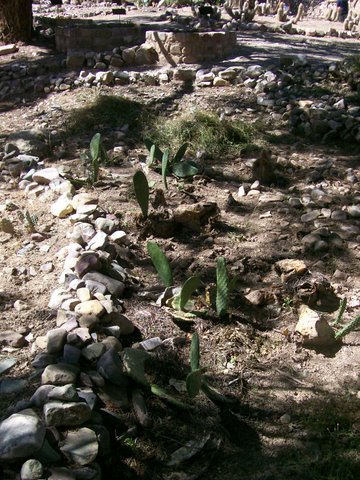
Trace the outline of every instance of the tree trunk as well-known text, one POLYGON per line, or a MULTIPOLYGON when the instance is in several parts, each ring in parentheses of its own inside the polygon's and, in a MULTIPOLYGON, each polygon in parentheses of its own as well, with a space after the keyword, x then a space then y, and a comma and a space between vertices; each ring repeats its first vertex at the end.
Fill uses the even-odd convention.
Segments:
POLYGON ((19 41, 27 42, 31 39, 32 29, 32 0, 0 0, 0 41, 7 43, 19 41))

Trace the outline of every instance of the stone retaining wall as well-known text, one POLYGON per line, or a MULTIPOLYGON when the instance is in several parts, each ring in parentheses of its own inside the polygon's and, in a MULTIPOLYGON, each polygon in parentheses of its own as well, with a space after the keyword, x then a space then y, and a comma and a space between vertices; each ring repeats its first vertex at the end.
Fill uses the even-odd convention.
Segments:
POLYGON ((167 63, 174 66, 181 63, 190 64, 206 62, 224 58, 230 55, 236 49, 236 32, 221 32, 217 31, 207 32, 166 32, 148 31, 146 34, 146 43, 154 47, 158 54, 161 63, 167 63))
POLYGON ((60 26, 56 27, 55 31, 56 49, 61 52, 66 52, 69 50, 89 50, 97 52, 106 51, 116 47, 140 44, 144 42, 145 38, 145 28, 140 26, 131 26, 115 24, 102 25, 72 26, 60 26))

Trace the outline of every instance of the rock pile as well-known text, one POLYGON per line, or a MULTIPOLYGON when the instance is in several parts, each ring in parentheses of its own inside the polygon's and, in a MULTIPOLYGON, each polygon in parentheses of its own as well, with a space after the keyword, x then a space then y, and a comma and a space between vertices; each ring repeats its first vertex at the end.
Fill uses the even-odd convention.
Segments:
MULTIPOLYGON (((68 233, 70 243, 56 254, 65 263, 60 277, 61 287, 53 291, 49 303, 49 308, 56 312, 56 327, 48 331, 45 337, 37 337, 31 348, 35 354, 32 364, 41 378, 41 384, 29 401, 21 401, 14 407, 13 414, 0 423, 0 461, 24 460, 21 470, 21 479, 36 478, 62 479, 67 478, 101 479, 101 468, 95 460, 109 454, 111 426, 122 422, 110 409, 115 408, 127 411, 133 405, 141 423, 149 424, 144 400, 139 386, 151 387, 144 373, 144 362, 149 354, 144 350, 155 348, 144 343, 132 348, 123 348, 122 340, 135 332, 135 325, 124 313, 122 299, 127 289, 135 290, 137 281, 121 263, 129 261, 129 244, 126 233, 120 229, 117 218, 104 213, 98 206, 97 197, 91 193, 75 193, 71 183, 55 168, 30 169, 28 163, 25 171, 21 173, 20 187, 32 191, 40 189, 43 194, 50 191, 60 194, 51 207, 52 214, 59 218, 68 217, 72 226, 68 233), (60 461, 69 467, 57 467, 60 461)), ((19 348, 26 343, 22 334, 0 334, 1 342, 15 342, 19 348)), ((7 362, 1 369, 11 368, 12 363, 7 362)))

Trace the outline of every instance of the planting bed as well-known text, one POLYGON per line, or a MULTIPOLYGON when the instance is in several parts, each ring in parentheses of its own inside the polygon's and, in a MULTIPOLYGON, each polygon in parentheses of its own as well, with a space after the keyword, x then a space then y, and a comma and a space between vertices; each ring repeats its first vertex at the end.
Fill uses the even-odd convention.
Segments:
MULTIPOLYGON (((5 435, 0 438, 0 477, 15 480, 27 458, 37 458, 44 470, 39 478, 134 478, 275 479, 356 480, 359 467, 359 331, 353 331, 340 342, 308 348, 296 324, 305 303, 332 325, 340 299, 348 299, 341 326, 359 315, 360 177, 358 151, 358 102, 352 79, 343 64, 330 67, 335 60, 329 44, 286 40, 289 48, 279 66, 277 52, 263 47, 280 41, 279 36, 258 39, 247 36, 246 58, 237 58, 236 67, 220 62, 208 69, 184 67, 182 80, 169 70, 160 72, 173 81, 151 81, 151 67, 128 76, 136 80, 100 83, 50 92, 21 93, 3 100, 0 121, 1 142, 0 185, 0 332, 11 331, 14 337, 2 336, 0 362, 14 361, 0 377, 1 420, 30 407, 36 412, 39 447, 9 459, 4 454, 5 435), (181 286, 190 276, 198 276, 202 282, 193 298, 196 318, 182 316, 168 303, 156 302, 164 287, 148 255, 147 241, 157 241, 169 260, 175 286, 181 286), (168 172, 165 186, 160 164, 154 169, 145 164, 149 154, 143 143, 148 136, 163 150, 171 143, 170 161, 184 139, 189 143, 184 159, 195 161, 198 170, 194 178, 182 179, 168 172), (199 333, 202 375, 218 393, 212 400, 203 392, 191 399, 183 387, 190 369, 189 352, 192 333, 199 333), (92 320, 81 318, 94 272, 82 272, 78 260, 84 254, 95 250, 100 271, 114 280, 103 292, 90 292, 91 300, 102 304, 92 320), (215 284, 218 258, 224 257, 229 276, 237 278, 226 314, 219 316, 210 300, 215 284), (56 382, 38 359, 51 364, 76 363, 75 367, 65 368, 76 388, 33 397, 39 386, 56 382), (97 182, 88 183, 91 170, 82 157, 95 133, 100 132, 111 162, 101 166, 97 182), (152 392, 139 371, 129 365, 129 356, 150 346, 145 378, 188 406, 185 410, 152 392), (149 218, 144 220, 135 197, 132 179, 136 171, 145 172, 151 187, 149 218), (33 131, 30 140, 21 142, 8 136, 21 130, 33 131), (39 159, 11 155, 12 147, 4 144, 17 144, 21 154, 33 155, 39 159), (123 352, 103 355, 108 342, 123 352), (63 194, 68 205, 60 215, 58 199, 63 194), (59 402, 78 413, 58 413, 59 402), (291 49, 300 49, 305 56, 291 56, 291 49), (115 380, 106 368, 115 365, 115 380), (64 288, 62 301, 53 293, 64 288), (39 173, 43 167, 52 168, 42 177, 39 173), (70 354, 82 354, 77 363, 70 354), (45 424, 48 450, 44 449, 45 424)), ((20 60, 30 64, 36 49, 22 46, 14 58, 2 58, 4 64, 20 60)), ((338 42, 336 52, 342 57, 344 43, 338 42)), ((356 41, 344 45, 356 49, 356 41)))

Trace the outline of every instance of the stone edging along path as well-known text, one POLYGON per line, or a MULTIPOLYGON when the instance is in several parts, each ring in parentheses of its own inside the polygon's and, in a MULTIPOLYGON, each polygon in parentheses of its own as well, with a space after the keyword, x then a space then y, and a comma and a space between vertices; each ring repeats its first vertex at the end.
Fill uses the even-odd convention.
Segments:
POLYGON ((57 312, 55 329, 49 330, 45 337, 36 338, 34 346, 42 351, 36 355, 31 365, 41 373, 41 384, 29 401, 23 399, 15 406, 14 413, 0 423, 0 461, 7 462, 26 460, 21 469, 21 479, 52 478, 78 478, 101 479, 101 468, 95 460, 109 453, 110 435, 103 423, 103 417, 113 415, 107 408, 117 408, 127 412, 131 407, 131 402, 141 425, 150 425, 143 396, 136 386, 148 386, 143 370, 143 363, 149 354, 146 350, 152 350, 162 343, 160 339, 141 343, 132 348, 122 348, 121 339, 134 332, 135 327, 131 320, 124 315, 121 299, 126 289, 130 289, 136 285, 136 280, 113 258, 126 254, 128 243, 126 232, 120 230, 118 220, 99 209, 96 195, 92 193, 75 193, 73 185, 61 176, 57 168, 51 167, 31 172, 20 184, 21 188, 30 185, 43 191, 49 188, 61 195, 51 206, 51 213, 59 219, 68 217, 73 226, 68 235, 71 242, 57 253, 57 257, 65 262, 61 276, 62 286, 52 292, 48 307, 57 312), (97 398, 106 406, 99 412, 97 398), (74 468, 58 467, 65 462, 74 468))

